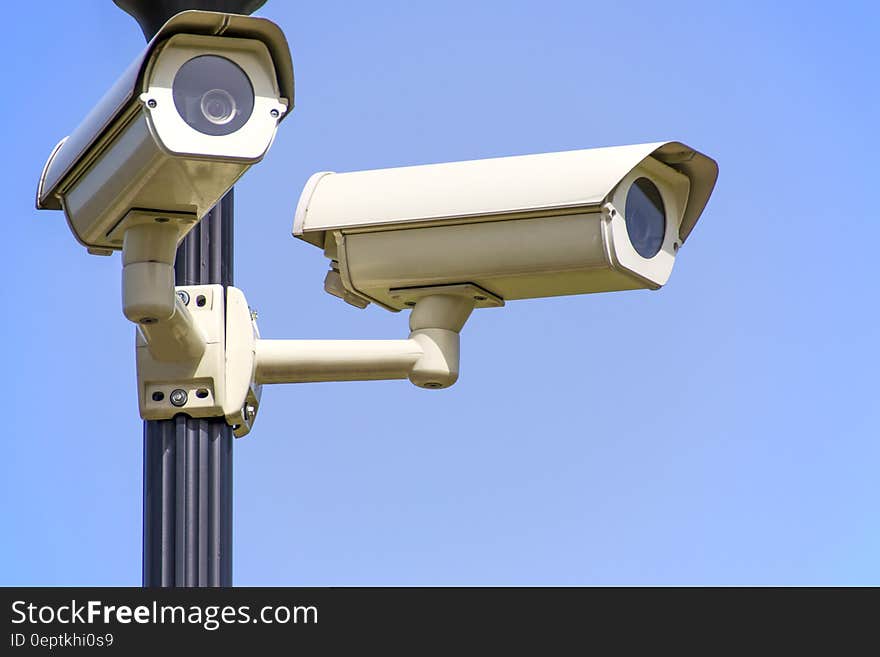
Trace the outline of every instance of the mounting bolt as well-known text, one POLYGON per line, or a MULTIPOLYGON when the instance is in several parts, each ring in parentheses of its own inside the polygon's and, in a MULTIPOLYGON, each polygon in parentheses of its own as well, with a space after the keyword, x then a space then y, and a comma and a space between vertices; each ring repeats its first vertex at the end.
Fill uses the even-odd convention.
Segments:
POLYGON ((170 394, 169 399, 172 405, 178 407, 184 406, 187 402, 188 397, 186 391, 180 389, 176 389, 170 394))
POLYGON ((157 107, 157 101, 154 99, 149 99, 147 102, 148 107, 152 109, 157 107))
POLYGON ((177 292, 177 295, 180 299, 184 305, 188 305, 190 300, 190 296, 185 290, 181 290, 177 292))
POLYGON ((256 408, 250 404, 246 404, 244 408, 244 413, 245 417, 248 421, 252 421, 255 416, 256 408))
POLYGON ((270 115, 274 118, 278 118, 280 113, 279 112, 277 109, 273 109, 270 111, 270 115))

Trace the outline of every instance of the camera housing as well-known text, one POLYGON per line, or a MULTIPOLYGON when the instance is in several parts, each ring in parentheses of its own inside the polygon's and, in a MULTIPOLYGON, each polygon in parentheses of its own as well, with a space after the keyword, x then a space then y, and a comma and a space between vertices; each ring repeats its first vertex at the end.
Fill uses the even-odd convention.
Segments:
POLYGON ((251 165, 261 160, 272 143, 278 124, 292 107, 294 90, 292 62, 285 36, 275 24, 265 19, 211 12, 187 11, 174 16, 166 23, 77 129, 55 147, 40 177, 36 201, 37 209, 63 209, 72 233, 91 253, 106 254, 122 248, 127 228, 150 220, 175 226, 178 242, 203 217, 251 165))
POLYGON ((361 308, 371 301, 394 312, 411 306, 422 290, 470 286, 478 305, 497 305, 506 300, 662 287, 670 276, 678 250, 691 233, 714 188, 718 171, 715 161, 678 141, 344 173, 318 172, 309 179, 298 202, 292 234, 323 249, 331 264, 324 289, 361 308))

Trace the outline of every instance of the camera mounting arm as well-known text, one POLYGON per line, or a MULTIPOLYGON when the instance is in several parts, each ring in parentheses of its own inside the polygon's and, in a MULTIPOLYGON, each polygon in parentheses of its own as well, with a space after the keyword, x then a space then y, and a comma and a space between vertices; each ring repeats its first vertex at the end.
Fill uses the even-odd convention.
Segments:
POLYGON ((259 384, 370 380, 408 379, 417 386, 432 389, 448 388, 457 380, 459 371, 460 331, 474 308, 474 301, 467 296, 437 293, 424 296, 415 303, 410 319, 410 338, 405 340, 257 340, 255 347, 255 382, 259 384))
MULTIPOLYGON (((127 317, 142 320, 144 309, 162 308, 164 319, 140 325, 136 349, 140 415, 145 419, 168 419, 181 412, 197 418, 224 416, 238 438, 249 433, 257 414, 263 384, 405 379, 420 387, 431 389, 447 388, 457 381, 459 369, 460 332, 475 307, 502 306, 504 301, 471 284, 406 289, 401 292, 411 309, 409 338, 393 340, 262 340, 244 294, 238 288, 215 285, 177 287, 172 311, 165 291, 169 280, 155 286, 156 301, 138 287, 151 277, 158 278, 163 275, 165 263, 150 262, 151 267, 139 266, 127 272, 136 262, 137 249, 132 248, 124 272, 127 317), (145 301, 134 305, 134 297, 145 301), (202 355, 194 357, 201 345, 202 355)), ((133 247, 140 239, 171 241, 171 236, 145 229, 133 232, 127 243, 133 247)))

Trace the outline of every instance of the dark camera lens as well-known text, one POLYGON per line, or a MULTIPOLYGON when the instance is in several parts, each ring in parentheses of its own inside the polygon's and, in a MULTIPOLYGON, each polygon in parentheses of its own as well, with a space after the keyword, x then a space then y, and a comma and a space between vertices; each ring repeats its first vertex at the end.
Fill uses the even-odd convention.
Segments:
POLYGON ((653 257, 659 252, 664 240, 666 229, 666 219, 665 210, 661 194, 652 181, 642 176, 633 182, 627 194, 625 212, 625 220, 627 232, 631 242, 637 253, 644 258, 648 259, 653 257))
POLYGON ((254 94, 250 80, 238 65, 223 57, 212 55, 202 55, 187 61, 176 74, 172 87, 174 102, 178 112, 188 125, 202 133, 217 136, 231 134, 243 126, 249 119, 253 110, 254 94))

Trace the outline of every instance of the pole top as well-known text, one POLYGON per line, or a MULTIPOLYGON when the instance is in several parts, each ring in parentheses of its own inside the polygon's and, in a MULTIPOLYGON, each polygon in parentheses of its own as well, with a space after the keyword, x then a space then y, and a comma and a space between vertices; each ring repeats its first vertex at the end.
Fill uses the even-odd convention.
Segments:
POLYGON ((264 4, 267 0, 112 0, 116 5, 136 19, 148 42, 171 17, 183 11, 190 10, 199 10, 250 15, 264 4))

